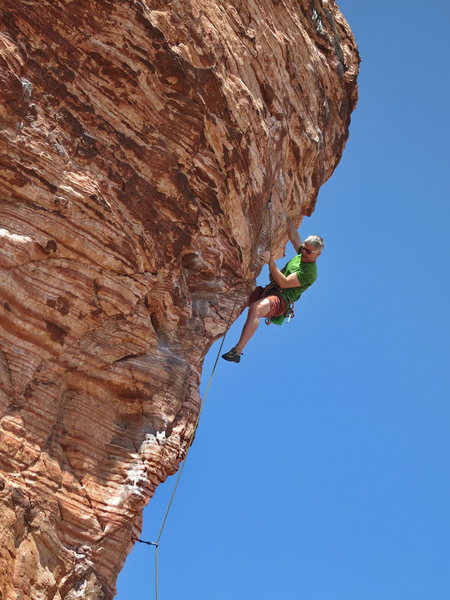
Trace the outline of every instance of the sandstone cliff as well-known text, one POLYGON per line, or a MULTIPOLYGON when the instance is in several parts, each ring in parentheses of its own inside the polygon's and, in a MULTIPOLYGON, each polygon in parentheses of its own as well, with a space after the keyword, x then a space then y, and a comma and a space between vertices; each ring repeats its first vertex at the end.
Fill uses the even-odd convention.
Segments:
POLYGON ((0 599, 112 599, 117 575, 140 527, 141 511, 159 483, 176 470, 183 457, 199 408, 198 386, 203 358, 213 340, 223 333, 233 303, 232 289, 248 290, 260 268, 258 251, 268 246, 267 226, 255 247, 269 193, 273 192, 273 239, 279 250, 286 240, 286 213, 295 217, 312 212, 318 190, 338 163, 347 137, 350 114, 356 102, 357 51, 348 26, 333 0, 114 0, 3 0, 0 9, 0 271, 0 599))

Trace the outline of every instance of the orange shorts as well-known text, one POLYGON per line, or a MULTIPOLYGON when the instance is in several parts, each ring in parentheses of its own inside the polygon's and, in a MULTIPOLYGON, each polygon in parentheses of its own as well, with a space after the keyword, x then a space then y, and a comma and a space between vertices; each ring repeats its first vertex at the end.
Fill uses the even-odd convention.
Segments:
POLYGON ((272 295, 266 296, 264 294, 265 289, 261 286, 257 286, 250 295, 248 299, 248 306, 254 302, 263 298, 267 298, 270 303, 270 308, 269 312, 264 318, 270 318, 274 317, 283 316, 286 311, 285 303, 280 297, 276 295, 272 295))

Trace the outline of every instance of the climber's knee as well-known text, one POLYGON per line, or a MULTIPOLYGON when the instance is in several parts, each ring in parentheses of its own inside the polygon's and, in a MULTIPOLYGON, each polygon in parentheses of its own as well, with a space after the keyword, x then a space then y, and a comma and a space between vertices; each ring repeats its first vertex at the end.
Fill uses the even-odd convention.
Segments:
POLYGON ((261 318, 267 316, 270 310, 270 306, 271 306, 270 302, 267 298, 263 298, 252 303, 249 307, 249 316, 261 318))

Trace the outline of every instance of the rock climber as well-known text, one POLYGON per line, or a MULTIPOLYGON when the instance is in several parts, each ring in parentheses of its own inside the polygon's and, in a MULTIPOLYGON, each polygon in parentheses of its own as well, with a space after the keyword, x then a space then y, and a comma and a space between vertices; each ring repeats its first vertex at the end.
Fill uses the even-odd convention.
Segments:
POLYGON ((297 254, 280 271, 274 262, 271 252, 267 251, 261 255, 265 263, 269 265, 271 283, 264 287, 258 286, 250 295, 248 302, 248 314, 238 343, 230 350, 221 357, 228 361, 239 363, 244 348, 254 334, 259 325, 259 318, 265 318, 267 323, 281 324, 286 317, 293 316, 293 303, 297 301, 301 295, 317 279, 317 270, 316 261, 324 247, 324 242, 321 236, 313 235, 306 238, 302 244, 300 236, 291 219, 288 217, 288 236, 297 254))

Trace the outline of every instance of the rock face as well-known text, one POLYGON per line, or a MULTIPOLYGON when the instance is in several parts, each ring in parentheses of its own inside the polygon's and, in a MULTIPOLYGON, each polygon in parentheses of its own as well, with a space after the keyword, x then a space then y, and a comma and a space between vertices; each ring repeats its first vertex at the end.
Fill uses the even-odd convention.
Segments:
POLYGON ((319 188, 338 164, 347 137, 350 114, 356 102, 357 51, 349 28, 333 0, 227 0, 221 3, 210 0, 42 0, 38 2, 3 0, 0 11, 0 247, 0 597, 4 600, 111 599, 114 594, 116 576, 139 531, 142 510, 158 484, 177 469, 191 437, 200 405, 198 389, 202 360, 212 342, 223 333, 239 289, 239 311, 261 265, 257 252, 267 248, 269 236, 265 207, 272 191, 272 237, 278 253, 286 241, 286 215, 311 214, 319 188))

